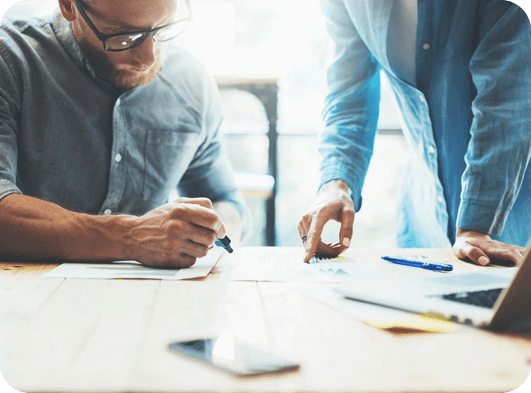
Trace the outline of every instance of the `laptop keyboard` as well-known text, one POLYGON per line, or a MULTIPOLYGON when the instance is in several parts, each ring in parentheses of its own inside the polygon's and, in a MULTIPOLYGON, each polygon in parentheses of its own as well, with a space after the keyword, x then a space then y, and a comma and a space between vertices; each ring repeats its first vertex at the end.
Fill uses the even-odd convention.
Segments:
POLYGON ((459 302, 473 305, 486 308, 491 308, 493 307, 503 288, 496 288, 496 289, 477 291, 457 293, 442 295, 440 296, 444 299, 459 302))

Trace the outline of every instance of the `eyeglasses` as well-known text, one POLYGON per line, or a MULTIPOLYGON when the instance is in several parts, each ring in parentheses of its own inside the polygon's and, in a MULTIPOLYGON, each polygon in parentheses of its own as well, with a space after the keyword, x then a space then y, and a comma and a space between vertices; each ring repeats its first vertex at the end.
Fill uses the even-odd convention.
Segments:
POLYGON ((189 0, 186 0, 188 15, 186 18, 150 30, 138 31, 128 31, 109 34, 103 34, 99 32, 88 16, 85 10, 79 0, 74 1, 81 15, 91 29, 102 43, 105 50, 116 52, 131 49, 139 45, 148 37, 152 37, 155 42, 164 42, 172 39, 183 33, 192 18, 192 15, 189 0))

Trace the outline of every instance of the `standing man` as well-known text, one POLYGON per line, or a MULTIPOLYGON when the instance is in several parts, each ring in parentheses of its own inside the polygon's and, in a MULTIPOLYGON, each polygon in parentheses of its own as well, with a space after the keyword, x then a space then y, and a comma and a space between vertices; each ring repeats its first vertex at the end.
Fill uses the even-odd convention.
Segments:
POLYGON ((398 246, 403 247, 453 247, 456 256, 485 266, 495 259, 521 263, 523 248, 531 236, 531 171, 529 167, 531 151, 531 32, 529 19, 518 6, 503 0, 400 0, 390 1, 322 0, 322 7, 334 46, 332 62, 327 74, 329 90, 324 111, 326 126, 320 139, 321 183, 316 203, 300 221, 298 231, 305 245, 305 262, 316 252, 335 256, 350 246, 354 215, 362 206, 362 186, 372 153, 377 124, 379 104, 380 70, 388 76, 402 114, 404 133, 410 149, 410 162, 404 178, 400 180, 401 191, 397 222, 398 246), (338 244, 324 244, 320 239, 323 226, 331 219, 341 222, 338 244))
POLYGON ((187 267, 205 255, 217 236, 221 238, 227 234, 238 241, 247 216, 243 199, 234 182, 231 166, 220 145, 221 112, 217 88, 200 63, 187 52, 166 43, 184 31, 191 17, 189 0, 59 0, 59 9, 51 18, 8 21, 0 29, 0 258, 31 260, 135 260, 152 267, 187 267), (169 192, 177 188, 183 198, 167 204, 169 192))

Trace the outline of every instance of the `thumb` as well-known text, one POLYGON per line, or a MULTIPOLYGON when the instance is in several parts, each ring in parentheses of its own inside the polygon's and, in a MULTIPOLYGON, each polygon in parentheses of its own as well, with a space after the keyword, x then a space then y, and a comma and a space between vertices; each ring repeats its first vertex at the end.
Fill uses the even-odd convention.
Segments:
POLYGON ((339 243, 346 248, 350 247, 350 245, 353 233, 354 215, 354 211, 351 209, 345 208, 347 209, 343 209, 341 216, 341 225, 339 235, 339 243))
POLYGON ((201 197, 199 198, 194 198, 180 197, 175 200, 176 203, 191 204, 199 205, 207 208, 211 209, 213 205, 210 199, 201 197))
POLYGON ((461 242, 456 242, 455 248, 457 249, 457 257, 461 259, 465 258, 469 258, 473 262, 479 265, 485 266, 489 264, 490 260, 488 256, 482 251, 482 249, 472 244, 467 241, 461 242))

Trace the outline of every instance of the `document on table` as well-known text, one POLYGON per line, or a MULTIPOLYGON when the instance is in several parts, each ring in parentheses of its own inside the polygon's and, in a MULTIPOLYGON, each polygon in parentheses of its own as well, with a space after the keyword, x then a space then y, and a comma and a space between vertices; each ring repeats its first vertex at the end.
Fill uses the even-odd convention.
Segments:
POLYGON ((322 260, 317 263, 303 263, 301 255, 290 253, 272 256, 248 255, 243 260, 233 259, 230 263, 224 264, 223 269, 219 278, 224 281, 260 281, 283 282, 323 282, 342 283, 347 282, 360 275, 367 274, 371 276, 377 275, 378 266, 367 264, 346 256, 340 256, 335 258, 322 260))
POLYGON ((42 277, 55 278, 72 278, 95 279, 147 279, 170 280, 178 280, 203 277, 207 276, 214 267, 224 252, 224 249, 220 247, 215 247, 208 251, 207 256, 198 259, 194 265, 188 268, 176 269, 159 269, 146 267, 135 261, 119 261, 101 264, 81 263, 65 263, 46 273, 42 277))

